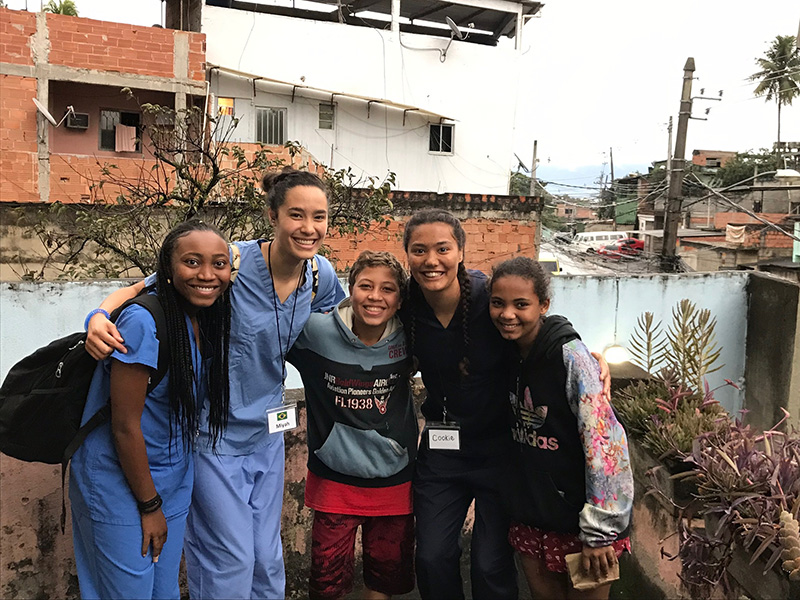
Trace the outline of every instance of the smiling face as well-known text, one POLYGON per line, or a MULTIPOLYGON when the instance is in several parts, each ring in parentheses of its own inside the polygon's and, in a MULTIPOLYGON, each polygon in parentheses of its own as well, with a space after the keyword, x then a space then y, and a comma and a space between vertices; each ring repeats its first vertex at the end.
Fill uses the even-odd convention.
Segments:
POLYGON ((549 308, 550 301, 541 302, 535 291, 533 280, 516 275, 504 275, 492 281, 490 301, 490 317, 504 339, 514 341, 525 355, 530 349, 541 327, 543 317, 549 308))
POLYGON ((190 313, 194 309, 210 307, 223 294, 230 284, 231 270, 228 246, 222 238, 212 231, 196 230, 188 233, 177 239, 171 259, 172 283, 176 292, 184 300, 184 308, 190 313))
POLYGON ((463 260, 463 250, 459 248, 451 226, 445 223, 434 222, 419 225, 414 229, 409 238, 407 248, 407 256, 410 272, 424 293, 437 293, 458 291, 459 287, 457 276, 459 263, 463 260))
POLYGON ((354 282, 350 287, 351 303, 353 311, 353 332, 363 341, 377 341, 383 334, 386 324, 396 313, 400 305, 400 287, 396 277, 390 268, 383 266, 366 267, 358 273, 354 282))
POLYGON ((274 242, 276 251, 283 255, 291 257, 298 261, 310 259, 318 252, 327 232, 328 220, 328 204, 326 194, 319 187, 301 185, 290 188, 286 193, 285 199, 276 212, 270 208, 269 215, 274 228, 274 242))

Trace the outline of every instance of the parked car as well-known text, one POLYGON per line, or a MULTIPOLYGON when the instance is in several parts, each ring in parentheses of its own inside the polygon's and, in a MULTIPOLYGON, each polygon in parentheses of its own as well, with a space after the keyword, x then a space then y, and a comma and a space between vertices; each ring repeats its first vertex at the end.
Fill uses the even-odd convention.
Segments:
POLYGON ((623 256, 638 256, 644 249, 644 241, 633 238, 625 238, 603 247, 598 250, 598 254, 608 258, 619 258, 623 256))
POLYGON ((549 272, 554 275, 557 275, 562 270, 560 266, 558 257, 555 255, 550 253, 540 252, 539 256, 538 261, 541 264, 545 271, 549 272))

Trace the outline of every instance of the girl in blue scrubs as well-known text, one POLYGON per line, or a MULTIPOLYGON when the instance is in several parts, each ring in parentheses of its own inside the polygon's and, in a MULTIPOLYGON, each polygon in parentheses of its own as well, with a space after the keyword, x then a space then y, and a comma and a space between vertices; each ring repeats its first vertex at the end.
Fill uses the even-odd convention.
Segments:
MULTIPOLYGON (((316 175, 303 171, 289 170, 265 176, 263 185, 268 195, 268 215, 273 226, 274 240, 254 240, 234 244, 241 256, 238 273, 231 289, 230 406, 227 429, 212 453, 207 420, 202 414, 195 461, 195 483, 187 526, 185 549, 190 596, 194 598, 284 598, 285 578, 280 529, 284 483, 284 444, 282 432, 268 432, 268 413, 282 407, 286 355, 312 312, 331 311, 345 296, 331 264, 317 254, 327 232, 329 189, 316 175), (318 286, 315 295, 311 259, 316 257, 318 286)), ((97 315, 90 321, 87 348, 94 356, 103 356, 122 342, 112 323, 97 315)), ((100 307, 113 308, 136 293, 143 283, 113 293, 100 307)))
POLYGON ((170 350, 168 373, 151 392, 147 392, 149 376, 158 368, 159 343, 153 316, 142 306, 131 305, 122 312, 115 324, 125 340, 124 351, 118 350, 96 367, 82 421, 86 421, 111 399, 112 419, 91 433, 72 459, 70 490, 75 558, 82 598, 179 598, 178 573, 186 518, 191 497, 193 477, 192 449, 201 406, 209 406, 212 443, 220 437, 229 403, 227 367, 230 314, 229 287, 231 272, 227 245, 216 229, 197 221, 180 224, 166 236, 159 255, 159 272, 155 292, 164 311, 170 350))

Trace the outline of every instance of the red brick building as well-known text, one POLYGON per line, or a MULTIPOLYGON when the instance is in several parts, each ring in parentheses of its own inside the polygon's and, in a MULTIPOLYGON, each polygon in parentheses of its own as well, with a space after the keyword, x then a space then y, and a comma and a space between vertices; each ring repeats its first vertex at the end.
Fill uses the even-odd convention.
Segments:
MULTIPOLYGON (((206 107, 208 99, 205 34, 154 27, 135 26, 46 13, 36 13, 0 8, 0 211, 13 206, 58 202, 69 204, 96 201, 97 189, 93 185, 104 162, 114 164, 125 177, 137 178, 154 164, 146 136, 125 145, 115 136, 120 126, 139 129, 142 124, 141 104, 157 104, 178 110, 191 106, 206 107), (34 104, 34 98, 47 110, 60 126, 54 127, 34 104), (75 114, 67 115, 70 106, 75 114)), ((493 261, 519 252, 534 255, 538 212, 533 203, 519 197, 452 195, 395 193, 402 206, 396 216, 407 214, 419 206, 439 205, 456 210, 465 220, 469 244, 468 265, 488 269, 493 261)), ((338 267, 344 270, 365 247, 390 250, 402 257, 400 224, 394 222, 388 229, 342 239, 330 238, 329 244, 338 267)), ((18 254, 27 233, 13 230, 5 220, 3 255, 18 254)), ((306 152, 293 160, 313 169, 316 161, 306 152)), ((283 146, 269 147, 279 157, 292 162, 283 146)), ((5 264, 0 264, 0 279, 15 279, 5 264)), ((107 186, 101 191, 105 198, 116 198, 115 191, 107 186)), ((248 151, 256 150, 258 144, 238 144, 248 151)), ((29 252, 37 240, 28 240, 29 252)))

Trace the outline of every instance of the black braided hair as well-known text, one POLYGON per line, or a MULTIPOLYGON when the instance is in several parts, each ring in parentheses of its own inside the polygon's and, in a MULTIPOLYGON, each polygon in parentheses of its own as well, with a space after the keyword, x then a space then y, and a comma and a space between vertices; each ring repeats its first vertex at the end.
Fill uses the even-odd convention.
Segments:
MULTIPOLYGON (((170 429, 170 444, 173 436, 173 424, 182 429, 183 441, 187 448, 192 448, 199 423, 199 407, 194 392, 194 370, 191 358, 191 346, 180 298, 172 283, 172 257, 179 239, 195 231, 210 231, 225 239, 215 227, 198 220, 191 220, 179 224, 168 233, 163 242, 159 253, 157 277, 157 294, 164 311, 170 345, 169 379, 170 429)), ((228 370, 228 353, 231 311, 230 300, 230 287, 212 306, 199 310, 198 319, 203 347, 203 355, 211 357, 211 365, 207 372, 207 386, 210 406, 209 421, 214 449, 227 424, 230 401, 228 370)))
POLYGON ((550 274, 542 266, 539 262, 528 257, 519 256, 506 260, 496 265, 492 270, 492 276, 486 286, 491 294, 493 282, 505 276, 518 276, 531 282, 534 288, 534 292, 538 299, 540 304, 543 304, 551 299, 551 295, 550 274))
POLYGON ((330 203, 331 194, 329 186, 317 175, 308 171, 301 171, 286 166, 283 170, 275 172, 267 172, 262 179, 262 188, 267 194, 268 209, 276 214, 280 206, 285 202, 286 194, 290 189, 299 186, 309 186, 318 188, 325 194, 326 198, 330 203))
MULTIPOLYGON (((418 211, 406 222, 403 237, 404 250, 408 252, 411 237, 415 229, 423 224, 442 223, 448 225, 460 251, 464 252, 466 241, 466 234, 459 219, 447 210, 431 208, 418 211)), ((458 266, 457 276, 461 294, 460 305, 462 320, 463 356, 458 366, 461 376, 466 377, 469 373, 470 362, 468 357, 470 344, 469 330, 471 299, 471 282, 462 259, 458 266)), ((413 356, 414 366, 418 367, 418 359, 415 353, 417 310, 421 302, 425 301, 420 288, 414 277, 410 277, 407 289, 406 299, 411 317, 408 335, 409 341, 409 353, 413 356)))

